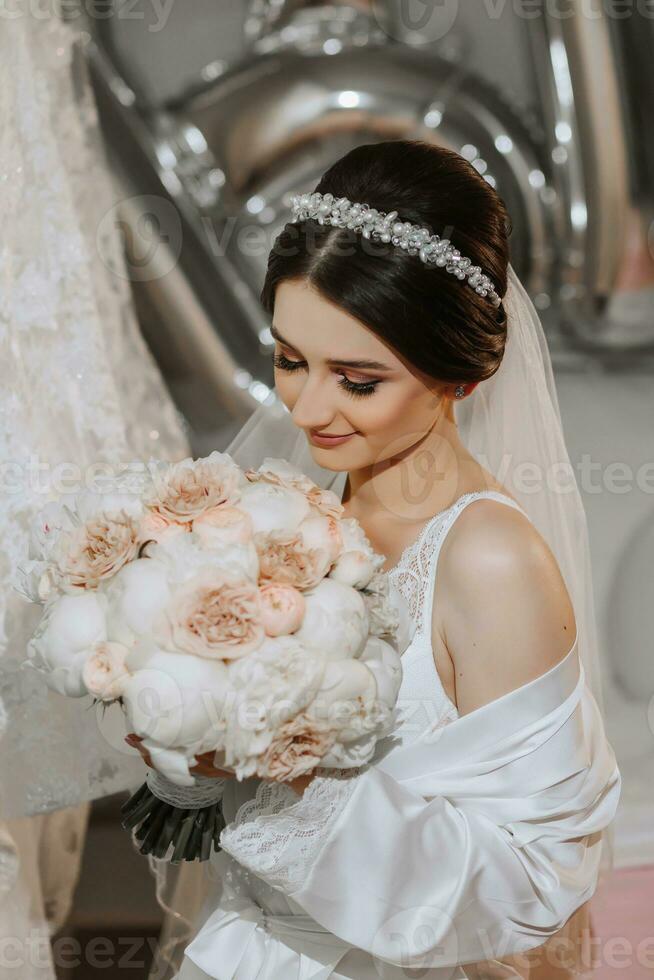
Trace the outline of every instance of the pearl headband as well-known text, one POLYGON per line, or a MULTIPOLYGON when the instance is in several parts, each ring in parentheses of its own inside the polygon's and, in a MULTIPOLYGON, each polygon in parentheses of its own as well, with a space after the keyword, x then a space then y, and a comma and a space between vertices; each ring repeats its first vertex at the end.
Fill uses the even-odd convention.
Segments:
POLYGON ((501 300, 491 280, 484 274, 479 266, 474 266, 469 258, 463 257, 458 250, 452 247, 450 241, 430 232, 428 228, 407 222, 397 221, 398 211, 386 213, 369 208, 367 204, 353 203, 344 197, 337 199, 330 193, 314 192, 310 194, 296 194, 292 196, 293 223, 311 218, 323 224, 352 229, 368 239, 375 237, 386 243, 391 242, 413 255, 419 254, 421 261, 443 268, 461 280, 466 280, 480 296, 488 297, 494 307, 499 307, 501 300))

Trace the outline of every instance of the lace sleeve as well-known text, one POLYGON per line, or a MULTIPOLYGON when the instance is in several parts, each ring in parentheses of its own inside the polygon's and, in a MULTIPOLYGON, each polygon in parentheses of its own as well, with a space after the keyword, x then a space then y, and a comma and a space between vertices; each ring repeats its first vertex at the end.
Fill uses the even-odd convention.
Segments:
POLYGON ((306 876, 329 834, 334 821, 342 811, 357 782, 356 777, 363 767, 351 769, 330 769, 318 767, 316 776, 301 797, 285 783, 262 780, 258 786, 254 798, 243 803, 236 813, 234 820, 225 827, 220 838, 221 847, 237 861, 274 887, 286 893, 294 890, 306 876))

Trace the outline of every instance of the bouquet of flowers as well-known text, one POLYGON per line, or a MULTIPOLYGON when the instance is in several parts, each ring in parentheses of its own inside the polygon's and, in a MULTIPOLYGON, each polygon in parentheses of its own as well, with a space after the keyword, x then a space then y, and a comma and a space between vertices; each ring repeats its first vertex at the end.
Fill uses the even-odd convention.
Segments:
MULTIPOLYGON (((357 520, 344 518, 340 500, 283 460, 266 458, 257 470, 242 470, 228 454, 215 452, 205 458, 171 464, 154 459, 132 465, 105 480, 101 489, 60 496, 43 507, 33 525, 28 560, 20 566, 19 592, 45 609, 28 647, 28 664, 44 673, 47 684, 63 695, 119 704, 130 729, 148 752, 155 772, 173 788, 199 785, 191 770, 198 755, 211 752, 240 779, 254 776, 289 781, 317 766, 355 767, 371 759, 377 740, 392 731, 401 676, 400 655, 408 638, 402 600, 380 568, 385 559, 373 551, 357 520)), ((123 806, 124 826, 138 827, 141 851, 161 856, 172 842, 175 859, 206 858, 222 827, 216 798, 191 810, 154 796, 147 783, 123 806)))

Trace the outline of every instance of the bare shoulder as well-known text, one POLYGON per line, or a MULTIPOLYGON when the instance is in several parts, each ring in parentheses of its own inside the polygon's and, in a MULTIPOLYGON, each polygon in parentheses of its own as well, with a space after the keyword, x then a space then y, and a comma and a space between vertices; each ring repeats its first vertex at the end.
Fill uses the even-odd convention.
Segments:
POLYGON ((506 503, 488 498, 479 498, 469 502, 458 515, 444 540, 439 559, 433 628, 445 644, 453 665, 459 713, 464 714, 538 677, 564 658, 572 647, 576 634, 574 610, 557 561, 546 541, 526 516, 506 503))

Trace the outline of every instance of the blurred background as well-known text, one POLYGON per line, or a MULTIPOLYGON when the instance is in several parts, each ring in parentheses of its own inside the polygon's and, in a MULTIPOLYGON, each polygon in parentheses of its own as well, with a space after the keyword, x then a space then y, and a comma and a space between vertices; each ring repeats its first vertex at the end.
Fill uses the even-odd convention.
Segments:
MULTIPOLYGON (((452 148, 466 157, 505 199, 513 222, 511 257, 544 321, 555 369, 562 416, 589 521, 610 737, 623 774, 623 797, 616 829, 616 879, 594 902, 597 931, 605 942, 618 935, 631 941, 631 958, 605 956, 594 976, 639 978, 653 975, 654 875, 654 574, 654 129, 654 3, 520 2, 381 0, 323 3, 304 0, 69 1, 64 16, 81 31, 77 55, 93 86, 117 203, 105 217, 121 234, 129 283, 140 326, 184 420, 194 456, 222 449, 256 406, 270 397, 272 337, 258 298, 269 249, 290 213, 290 193, 311 189, 329 164, 355 145, 394 138, 419 138, 452 148)), ((122 794, 93 803, 75 902, 60 937, 114 936, 150 937, 120 969, 59 965, 60 978, 146 976, 162 917, 145 859, 136 856, 118 818, 122 794)))

